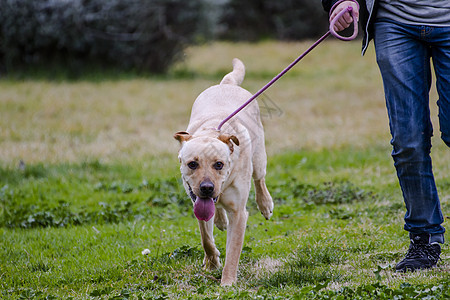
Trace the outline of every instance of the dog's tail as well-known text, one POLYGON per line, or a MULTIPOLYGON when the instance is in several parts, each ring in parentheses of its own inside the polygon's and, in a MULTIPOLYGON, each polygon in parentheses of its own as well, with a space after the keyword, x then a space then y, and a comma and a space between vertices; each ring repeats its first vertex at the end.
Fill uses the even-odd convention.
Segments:
POLYGON ((238 85, 238 86, 243 82, 245 74, 245 67, 242 61, 236 58, 234 58, 232 62, 233 66, 233 71, 224 76, 224 77, 220 83, 221 84, 227 84, 238 85))

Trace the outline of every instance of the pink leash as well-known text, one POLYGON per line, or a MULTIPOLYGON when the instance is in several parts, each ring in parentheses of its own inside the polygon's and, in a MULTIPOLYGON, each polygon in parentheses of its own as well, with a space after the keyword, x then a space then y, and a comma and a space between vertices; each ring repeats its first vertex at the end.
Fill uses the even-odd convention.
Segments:
POLYGON ((343 10, 330 22, 329 31, 325 34, 313 44, 302 54, 270 81, 258 91, 248 100, 220 123, 217 129, 219 132, 223 125, 243 109, 254 100, 274 83, 278 80, 310 52, 331 34, 337 38, 344 41, 349 41, 354 39, 358 34, 358 22, 354 16, 353 12, 353 8, 350 6, 343 10), (349 37, 344 37, 339 35, 334 29, 335 24, 347 11, 352 15, 353 21, 354 33, 349 37))

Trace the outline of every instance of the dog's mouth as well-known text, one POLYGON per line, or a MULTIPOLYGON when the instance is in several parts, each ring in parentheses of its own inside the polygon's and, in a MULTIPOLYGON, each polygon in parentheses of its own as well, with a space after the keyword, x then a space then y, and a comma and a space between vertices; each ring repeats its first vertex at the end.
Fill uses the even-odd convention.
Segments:
POLYGON ((188 183, 190 197, 194 203, 194 214, 198 220, 204 221, 208 221, 214 216, 215 210, 215 203, 217 203, 218 197, 213 198, 209 197, 205 197, 207 198, 197 196, 193 191, 190 185, 188 183))
MULTIPOLYGON (((189 183, 187 183, 189 189, 189 193, 191 198, 194 203, 195 203, 198 198, 203 198, 199 196, 198 196, 194 193, 192 188, 191 187, 189 183)), ((214 198, 210 198, 212 199, 214 203, 217 203, 217 201, 219 197, 220 196, 218 196, 214 198)), ((209 198, 207 197, 205 198, 203 199, 205 199, 209 198)))

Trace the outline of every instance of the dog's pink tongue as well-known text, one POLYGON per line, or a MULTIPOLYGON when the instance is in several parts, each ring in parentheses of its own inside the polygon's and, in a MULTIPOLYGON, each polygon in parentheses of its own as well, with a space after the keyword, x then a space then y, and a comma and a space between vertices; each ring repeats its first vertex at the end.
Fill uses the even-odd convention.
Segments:
POLYGON ((198 220, 207 221, 208 221, 214 216, 215 210, 214 202, 212 198, 201 198, 197 197, 195 202, 194 205, 194 213, 198 220))

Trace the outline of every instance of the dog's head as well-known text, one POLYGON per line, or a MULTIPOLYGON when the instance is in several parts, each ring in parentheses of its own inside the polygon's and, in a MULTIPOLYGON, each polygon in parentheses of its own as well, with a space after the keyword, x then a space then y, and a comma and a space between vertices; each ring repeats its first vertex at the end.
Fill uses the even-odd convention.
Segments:
POLYGON ((186 132, 177 132, 173 137, 180 142, 181 146, 178 156, 181 164, 180 168, 184 185, 194 204, 194 212, 197 218, 207 221, 211 218, 214 213, 214 204, 222 191, 222 187, 227 178, 230 173, 232 166, 232 160, 231 156, 234 151, 234 146, 239 146, 239 141, 235 136, 226 134, 220 134, 217 136, 201 136, 195 137, 186 132))

